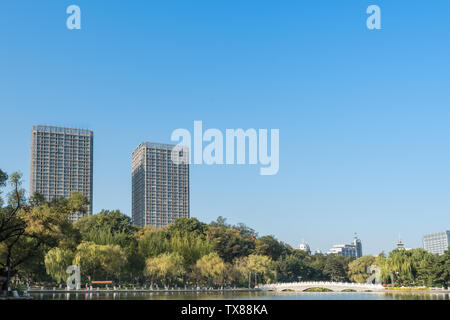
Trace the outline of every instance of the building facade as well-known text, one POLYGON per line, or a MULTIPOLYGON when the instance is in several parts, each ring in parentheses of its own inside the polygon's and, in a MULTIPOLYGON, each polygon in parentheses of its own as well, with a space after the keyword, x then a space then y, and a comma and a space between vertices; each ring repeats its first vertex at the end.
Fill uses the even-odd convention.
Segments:
POLYGON ((175 145, 148 142, 144 142, 137 147, 132 154, 132 213, 133 223, 140 226, 153 226, 159 228, 164 227, 172 223, 177 219, 181 217, 190 217, 189 180, 189 165, 188 161, 189 151, 186 149, 174 152, 175 145), (172 157, 175 157, 175 163, 172 157))
MULTIPOLYGON (((88 199, 89 203, 87 214, 92 214, 93 190, 93 132, 89 130, 37 125, 32 127, 31 142, 30 191, 30 195, 37 193, 41 194, 47 201, 61 197, 66 198, 70 196, 71 192, 76 191, 81 193, 88 199)), ((77 220, 83 215, 80 213, 72 213, 69 218, 73 221, 77 220)))
POLYGON ((355 246, 356 252, 356 257, 359 258, 363 256, 362 247, 362 243, 360 239, 358 239, 356 235, 355 235, 353 243, 354 248, 355 246))
POLYGON ((354 257, 358 258, 362 257, 363 253, 362 252, 362 244, 361 240, 356 237, 358 236, 355 236, 355 237, 352 244, 342 244, 334 245, 328 252, 328 254, 335 254, 347 257, 354 257))
POLYGON ((448 248, 450 244, 450 231, 448 230, 446 231, 428 234, 424 235, 423 240, 423 248, 429 252, 433 254, 435 254, 442 255, 448 248))
POLYGON ((347 257, 355 257, 357 256, 356 247, 352 245, 342 244, 337 244, 339 245, 335 245, 329 250, 328 254, 335 254, 347 257))

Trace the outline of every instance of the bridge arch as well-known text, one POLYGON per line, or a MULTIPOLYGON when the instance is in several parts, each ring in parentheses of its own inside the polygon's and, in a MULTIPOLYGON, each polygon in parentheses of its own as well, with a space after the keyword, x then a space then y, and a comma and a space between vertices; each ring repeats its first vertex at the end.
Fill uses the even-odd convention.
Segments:
POLYGON ((312 282, 304 282, 282 283, 264 285, 259 288, 263 290, 276 291, 290 292, 294 291, 301 292, 365 292, 384 291, 385 288, 381 285, 369 284, 349 283, 337 282, 331 282, 319 281, 315 282, 311 281, 312 282))

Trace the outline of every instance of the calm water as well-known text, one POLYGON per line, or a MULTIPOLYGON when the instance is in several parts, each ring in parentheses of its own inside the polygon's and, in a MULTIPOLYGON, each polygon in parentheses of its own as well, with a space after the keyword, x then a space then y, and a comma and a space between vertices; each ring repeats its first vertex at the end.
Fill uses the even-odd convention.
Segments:
POLYGON ((291 300, 450 300, 450 295, 447 293, 357 293, 353 292, 345 293, 329 293, 301 292, 284 293, 264 292, 233 292, 213 293, 195 292, 189 293, 168 292, 164 293, 94 293, 90 294, 78 293, 72 293, 68 294, 64 293, 47 294, 35 293, 30 294, 37 300, 132 300, 178 300, 231 299, 256 299, 291 300))

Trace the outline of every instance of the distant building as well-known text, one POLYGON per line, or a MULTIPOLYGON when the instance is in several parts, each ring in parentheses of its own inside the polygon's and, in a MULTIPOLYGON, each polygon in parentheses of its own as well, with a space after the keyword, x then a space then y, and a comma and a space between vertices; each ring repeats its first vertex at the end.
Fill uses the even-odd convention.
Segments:
POLYGON ((303 239, 299 246, 299 250, 302 250, 308 253, 309 255, 311 252, 310 248, 308 244, 309 243, 306 243, 303 239))
MULTIPOLYGON (((58 127, 50 126, 37 125, 32 127, 31 142, 30 187, 30 195, 33 196, 36 192, 43 196, 46 201, 61 197, 66 198, 70 196, 71 192, 76 191, 81 193, 88 199, 89 203, 87 214, 92 214, 93 174, 93 132, 89 130, 58 127)), ((77 220, 81 217, 81 213, 72 213, 69 218, 73 221, 77 220)))
POLYGON ((355 245, 356 251, 356 257, 358 258, 362 257, 363 253, 362 252, 362 244, 360 238, 359 240, 356 234, 355 235, 353 243, 354 247, 355 245))
POLYGON ((403 250, 405 249, 404 244, 402 241, 402 240, 399 239, 396 246, 397 246, 397 249, 403 250))
POLYGON ((322 254, 322 253, 321 249, 317 248, 319 249, 315 250, 314 254, 322 254))
POLYGON ((335 254, 347 257, 356 257, 357 255, 356 248, 354 245, 342 244, 337 244, 339 245, 334 245, 328 252, 328 254, 335 254))
POLYGON ((433 254, 435 254, 442 255, 448 248, 450 244, 450 231, 448 230, 446 231, 428 234, 424 235, 423 240, 423 248, 429 252, 433 254))
POLYGON ((401 250, 411 250, 411 248, 406 248, 404 243, 403 241, 399 239, 396 245, 396 249, 401 250))
POLYGON ((132 154, 132 217, 135 224, 141 226, 153 226, 159 228, 164 227, 174 222, 177 218, 190 216, 189 207, 189 170, 188 157, 189 151, 179 151, 176 155, 180 164, 172 162, 172 151, 175 145, 158 143, 144 142, 137 147, 132 154))
POLYGON ((339 244, 335 245, 329 250, 327 254, 335 254, 347 257, 354 257, 358 258, 362 256, 362 245, 361 240, 356 237, 356 234, 354 240, 352 244, 339 244))

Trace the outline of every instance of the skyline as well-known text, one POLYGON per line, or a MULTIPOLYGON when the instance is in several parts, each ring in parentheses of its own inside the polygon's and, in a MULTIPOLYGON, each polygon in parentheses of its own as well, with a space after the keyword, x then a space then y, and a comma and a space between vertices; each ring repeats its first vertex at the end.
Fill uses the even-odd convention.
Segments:
MULTIPOLYGON (((84 130, 89 131, 93 136, 94 131, 88 129, 82 128, 72 128, 53 126, 49 126, 40 124, 38 125, 32 125, 32 134, 31 145, 33 145, 35 128, 40 127, 47 128, 62 129, 71 131, 76 130, 84 130)), ((349 246, 343 242, 341 243, 334 243, 328 250, 323 248, 317 248, 312 252, 317 251, 321 252, 324 254, 328 254, 334 250, 336 246, 344 246, 342 245, 349 246)), ((307 242, 302 238, 301 242, 296 245, 289 244, 294 248, 299 248, 299 246, 306 244, 309 246, 308 242, 307 242)), ((153 146, 153 144, 169 146, 175 147, 177 144, 165 144, 150 142, 153 146)), ((138 146, 133 152, 132 154, 134 154, 138 148, 145 144, 149 143, 149 142, 141 142, 138 146)), ((357 233, 355 231, 354 237, 354 241, 352 242, 353 246, 357 238, 357 233)), ((99 212, 93 212, 86 215, 95 214, 99 212)), ((399 235, 398 241, 404 244, 401 240, 399 235)), ((131 218, 132 218, 132 214, 128 214, 131 218)), ((396 243, 396 248, 398 248, 398 243, 396 243)), ((109 208, 102 208, 107 210, 111 208, 109 208)), ((378 253, 385 252, 383 250, 378 253)), ((245 148, 248 149, 248 144, 245 148)), ((24 189, 27 190, 27 189, 24 185, 24 189)), ((228 219, 228 216, 223 218, 228 219)), ((23 171, 17 170, 21 173, 23 171)), ((264 235, 259 234, 260 237, 264 235)), ((361 244, 360 240, 357 241, 361 244)), ((194 215, 193 218, 197 218, 194 215)), ((189 161, 185 159, 184 161, 189 161)), ((250 229, 252 227, 249 225, 250 229)), ((191 166, 192 164, 187 165, 191 166)), ((209 222, 203 221, 207 223, 209 222)), ((92 204, 89 205, 92 206, 92 204)), ((441 231, 437 232, 438 233, 441 231)), ((349 241, 345 242, 346 243, 349 241)))
POLYGON ((206 128, 280 128, 280 168, 275 176, 259 176, 257 166, 220 166, 194 165, 190 166, 191 216, 208 223, 222 215, 232 224, 243 222, 263 235, 271 234, 296 248, 303 237, 314 252, 318 247, 325 251, 338 243, 349 243, 356 231, 362 241, 365 255, 393 249, 399 237, 410 247, 421 247, 422 235, 448 229, 450 222, 450 134, 448 129, 450 89, 448 54, 450 27, 446 14, 450 9, 448 1, 419 4, 406 1, 375 1, 382 9, 382 30, 370 31, 365 27, 367 1, 321 4, 311 1, 276 4, 272 1, 248 2, 229 1, 212 3, 207 1, 161 3, 136 2, 134 6, 78 0, 73 2, 31 1, 3 2, 0 6, 0 67, 1 149, 0 168, 9 172, 22 170, 25 188, 29 191, 29 139, 32 125, 41 124, 90 129, 95 133, 93 182, 94 214, 103 209, 119 209, 131 217, 131 153, 143 140, 170 143, 170 134, 177 128, 192 128, 193 121, 202 120, 206 128), (73 3, 82 7, 82 30, 66 30, 66 6, 73 3))

